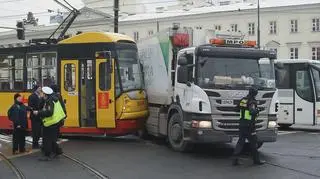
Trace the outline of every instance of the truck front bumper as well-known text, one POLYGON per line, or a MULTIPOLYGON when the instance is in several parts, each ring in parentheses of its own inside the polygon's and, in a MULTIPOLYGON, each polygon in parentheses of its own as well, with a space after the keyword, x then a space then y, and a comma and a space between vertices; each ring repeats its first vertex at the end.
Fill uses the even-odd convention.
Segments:
MULTIPOLYGON (((234 137, 238 137, 238 133, 231 133, 233 134, 223 131, 219 131, 212 129, 188 128, 190 129, 184 129, 184 133, 185 139, 193 143, 228 143, 232 142, 232 138, 234 137)), ((267 129, 262 131, 257 131, 257 138, 259 142, 275 142, 277 139, 277 135, 278 131, 276 127, 271 129, 267 129)))

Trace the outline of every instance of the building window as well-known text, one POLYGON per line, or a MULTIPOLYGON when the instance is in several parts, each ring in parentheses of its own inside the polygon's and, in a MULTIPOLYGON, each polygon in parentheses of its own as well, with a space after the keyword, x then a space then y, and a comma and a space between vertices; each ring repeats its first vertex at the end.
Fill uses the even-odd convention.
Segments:
POLYGON ((312 60, 320 60, 320 47, 312 47, 312 60))
POLYGON ((268 50, 273 51, 274 51, 276 55, 278 54, 277 49, 278 48, 271 48, 268 50))
POLYGON ((215 25, 215 30, 220 31, 221 29, 221 25, 215 25))
POLYGON ((149 30, 148 32, 148 36, 152 36, 154 34, 153 30, 149 30))
POLYGON ((316 18, 312 19, 312 31, 315 32, 320 32, 320 18, 316 18))
POLYGON ((231 31, 234 32, 238 32, 238 28, 237 24, 231 24, 231 31))
POLYGON ((289 21, 291 22, 291 33, 294 33, 298 32, 298 20, 293 20, 289 21))
POLYGON ((220 6, 229 5, 230 5, 231 2, 229 1, 221 1, 220 4, 220 6))
POLYGON ((255 23, 249 23, 248 26, 248 34, 251 35, 255 35, 255 23))
POLYGON ((137 41, 139 40, 139 32, 134 32, 134 40, 137 41))
POLYGON ((270 24, 270 30, 269 34, 276 34, 277 32, 277 25, 276 21, 270 21, 269 26, 270 24))
POLYGON ((298 59, 298 48, 294 47, 296 48, 290 48, 290 59, 298 59))

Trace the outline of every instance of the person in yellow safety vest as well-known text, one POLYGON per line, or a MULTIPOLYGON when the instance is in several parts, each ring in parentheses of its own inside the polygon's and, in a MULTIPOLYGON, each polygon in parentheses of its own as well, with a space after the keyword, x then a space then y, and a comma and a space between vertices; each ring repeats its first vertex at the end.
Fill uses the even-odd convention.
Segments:
POLYGON ((265 163, 265 161, 261 161, 259 155, 257 148, 257 140, 255 126, 255 122, 259 114, 258 104, 256 99, 255 98, 258 93, 258 92, 257 88, 253 87, 251 87, 247 96, 241 99, 240 102, 237 107, 240 112, 239 131, 239 139, 236 146, 234 153, 233 165, 238 165, 240 164, 239 160, 239 156, 244 146, 246 141, 245 141, 247 138, 250 144, 251 152, 253 158, 254 164, 259 165, 261 165, 265 163))
POLYGON ((62 153, 56 150, 60 148, 59 147, 57 143, 57 132, 58 126, 60 123, 60 121, 64 119, 66 115, 56 95, 53 95, 53 90, 49 87, 44 87, 43 86, 42 91, 44 94, 45 103, 44 108, 40 111, 34 111, 34 114, 39 116, 42 120, 43 124, 43 139, 44 153, 44 157, 39 159, 41 161, 50 161, 52 158, 52 154, 56 156, 62 153))

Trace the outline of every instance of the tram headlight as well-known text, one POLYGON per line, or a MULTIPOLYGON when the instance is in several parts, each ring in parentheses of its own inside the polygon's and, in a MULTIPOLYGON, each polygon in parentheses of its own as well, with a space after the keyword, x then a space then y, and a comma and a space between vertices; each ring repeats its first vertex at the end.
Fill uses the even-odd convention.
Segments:
POLYGON ((277 122, 275 121, 269 121, 268 124, 268 128, 275 128, 277 126, 277 122))

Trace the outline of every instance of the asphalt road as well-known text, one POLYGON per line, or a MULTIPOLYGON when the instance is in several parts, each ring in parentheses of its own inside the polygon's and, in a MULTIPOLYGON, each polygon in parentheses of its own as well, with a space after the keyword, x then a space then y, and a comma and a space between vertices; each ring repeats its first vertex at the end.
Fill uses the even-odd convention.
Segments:
MULTIPOLYGON (((298 178, 305 179, 320 178, 320 133, 311 132, 289 131, 281 132, 276 143, 265 144, 261 149, 261 157, 267 161, 267 164, 260 166, 254 166, 250 157, 243 156, 244 165, 237 167, 231 166, 231 155, 233 151, 233 145, 207 145, 199 146, 191 153, 178 153, 173 151, 161 142, 149 141, 144 141, 133 138, 120 138, 116 139, 94 138, 71 138, 66 142, 62 144, 65 153, 82 161, 89 165, 94 169, 113 179, 161 179, 165 178, 170 179, 185 179, 234 178, 270 178, 293 179, 298 178)), ((37 179, 41 179, 46 178, 51 179, 64 178, 68 179, 75 178, 79 179, 86 178, 94 178, 90 171, 77 164, 63 156, 50 162, 41 162, 37 160, 41 153, 37 152, 29 155, 12 158, 12 162, 23 172, 26 178, 37 179)), ((0 178, 17 178, 2 161, 0 164, 0 178)))

